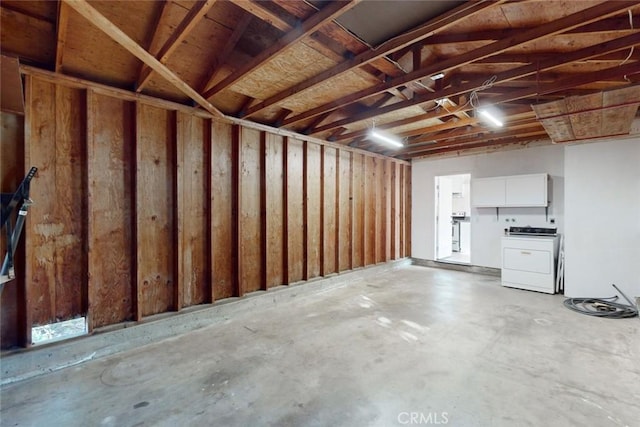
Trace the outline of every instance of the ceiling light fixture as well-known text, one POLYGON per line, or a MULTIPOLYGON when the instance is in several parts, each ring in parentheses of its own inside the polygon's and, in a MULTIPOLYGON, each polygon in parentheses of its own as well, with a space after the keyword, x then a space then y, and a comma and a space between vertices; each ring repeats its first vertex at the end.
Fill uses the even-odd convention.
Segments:
POLYGON ((477 109, 478 113, 485 118, 498 127, 502 127, 504 123, 497 118, 491 113, 485 109, 477 109))
POLYGON ((394 137, 386 134, 382 133, 374 128, 370 132, 370 137, 377 140, 399 148, 404 147, 404 145, 401 141, 394 137))
POLYGON ((443 78, 445 74, 442 72, 436 74, 431 76, 430 79, 434 81, 438 80, 443 78))

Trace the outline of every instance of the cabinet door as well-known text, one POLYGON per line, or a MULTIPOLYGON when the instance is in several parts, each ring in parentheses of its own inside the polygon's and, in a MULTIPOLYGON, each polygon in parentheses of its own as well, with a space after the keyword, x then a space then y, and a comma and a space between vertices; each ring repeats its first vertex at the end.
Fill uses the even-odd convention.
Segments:
POLYGON ((547 186, 548 178, 547 174, 535 174, 529 175, 512 176, 506 177, 505 190, 506 188, 506 206, 519 207, 526 207, 547 206, 547 186))
POLYGON ((506 200, 505 193, 505 177, 494 177, 492 178, 480 178, 472 180, 472 189, 471 193, 473 202, 473 206, 480 207, 495 207, 504 206, 506 200))

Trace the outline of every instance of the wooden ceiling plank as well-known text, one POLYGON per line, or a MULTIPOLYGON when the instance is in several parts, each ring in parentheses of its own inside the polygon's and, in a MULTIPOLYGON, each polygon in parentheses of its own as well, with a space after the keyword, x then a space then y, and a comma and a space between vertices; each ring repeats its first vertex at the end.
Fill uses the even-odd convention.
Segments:
POLYGON ((233 4, 241 8, 250 14, 273 26, 286 33, 292 30, 295 27, 282 18, 278 16, 262 6, 259 2, 255 2, 248 0, 234 0, 233 4))
POLYGON ((289 110, 285 108, 283 108, 276 117, 274 123, 276 127, 279 126, 282 121, 290 114, 291 114, 291 110, 289 110))
POLYGON ((200 105, 206 110, 215 116, 224 117, 222 113, 180 78, 172 71, 144 49, 85 0, 62 0, 70 7, 86 19, 94 26, 101 30, 128 51, 150 67, 156 72, 200 105))
MULTIPOLYGON (((600 55, 613 50, 617 50, 640 43, 640 32, 626 36, 593 46, 562 54, 537 63, 515 68, 501 73, 497 73, 495 84, 511 80, 560 66, 562 64, 600 55)), ((484 80, 480 79, 466 84, 452 86, 440 91, 416 96, 412 101, 403 101, 375 110, 367 111, 327 125, 317 129, 318 132, 329 130, 335 127, 347 125, 361 120, 365 120, 383 114, 389 113, 437 99, 451 97, 476 90, 484 86, 484 80)), ((297 115, 285 121, 285 125, 298 121, 297 115)), ((318 108, 324 112, 334 108, 318 108)), ((311 113, 311 117, 316 115, 311 113)))
MULTIPOLYGON (((448 132, 426 133, 418 136, 410 141, 408 145, 409 146, 435 140, 440 141, 487 133, 496 131, 489 125, 483 125, 480 127, 471 127, 467 125, 460 127, 452 127, 448 132)), ((532 117, 527 120, 518 122, 517 124, 510 123, 507 129, 511 131, 520 129, 524 129, 532 127, 539 127, 540 123, 536 119, 534 114, 532 112, 532 117)), ((509 119, 505 119, 506 122, 509 119)))
MULTIPOLYGON (((402 126, 410 125, 410 124, 426 120, 442 117, 441 113, 435 111, 415 116, 401 119, 379 125, 377 125, 377 129, 386 130, 391 129, 402 126)), ((368 129, 364 129, 356 131, 350 133, 341 135, 336 138, 338 141, 343 140, 351 139, 366 135, 368 129)))
MULTIPOLYGON (((197 2, 187 14, 170 37, 166 41, 156 56, 160 63, 166 64, 171 54, 179 47, 182 42, 205 16, 217 0, 207 0, 203 2, 197 2)), ((143 66, 136 84, 136 92, 140 92, 150 79, 153 70, 147 66, 143 66)))
POLYGON ((159 39, 159 29, 168 24, 165 22, 168 18, 169 0, 162 0, 158 2, 161 6, 160 5, 159 11, 156 12, 154 22, 152 27, 153 31, 149 31, 148 35, 146 41, 145 39, 146 48, 150 53, 156 56, 159 51, 161 47, 161 42, 159 39))
POLYGON ((245 32, 252 18, 252 15, 244 15, 235 27, 231 36, 227 41, 223 49, 218 52, 214 61, 213 66, 209 73, 207 73, 207 77, 198 85, 199 92, 201 93, 208 89, 215 79, 222 66, 227 60, 235 48, 240 39, 245 32))
POLYGON ((246 112, 245 117, 253 115, 272 105, 334 77, 383 57, 433 35, 438 31, 441 31, 487 8, 496 6, 502 2, 492 2, 482 1, 480 2, 469 2, 445 14, 439 16, 414 30, 410 31, 383 44, 376 49, 363 52, 348 60, 341 63, 336 66, 279 93, 265 100, 246 112))
POLYGON ((0 8, 14 12, 19 14, 36 20, 45 22, 48 24, 54 25, 56 22, 56 18, 45 14, 37 13, 30 11, 19 6, 22 6, 20 2, 16 3, 8 3, 5 1, 0 4, 0 8))
MULTIPOLYGON (((234 3, 252 15, 268 23, 286 33, 294 29, 299 23, 300 15, 294 16, 280 16, 273 11, 259 4, 251 1, 243 0, 234 3)), ((350 46, 339 43, 334 40, 325 33, 326 28, 336 24, 329 21, 323 29, 312 34, 308 43, 309 47, 314 49, 331 59, 339 62, 345 58, 343 52, 346 47, 347 53, 351 53, 350 46)), ((371 76, 375 76, 375 71, 363 68, 357 72, 362 77, 371 80, 371 76)), ((279 3, 278 7, 282 8, 283 12, 288 12, 279 3)), ((242 111, 240 116, 244 116, 244 111, 242 111)), ((317 9, 310 6, 313 10, 317 11, 317 9)), ((310 15, 308 12, 305 17, 310 15)))
POLYGON ((58 6, 58 12, 56 32, 56 56, 54 68, 55 72, 61 72, 63 63, 64 50, 66 41, 68 26, 69 9, 68 8, 63 1, 59 1, 58 6))
MULTIPOLYGON (((156 11, 152 26, 150 27, 144 42, 144 48, 155 57, 161 48, 160 29, 167 25, 168 13, 170 1, 168 0, 161 0, 156 4, 160 4, 159 9, 156 11)), ((142 79, 142 73, 149 68, 147 66, 143 61, 141 64, 135 81, 138 82, 142 79)), ((137 83, 133 84, 137 87, 137 83)))
POLYGON ((315 127, 317 126, 330 116, 333 112, 328 112, 328 113, 321 115, 317 116, 301 133, 306 134, 310 134, 315 127))
POLYGON ((523 131, 512 131, 494 132, 479 136, 477 135, 452 141, 442 141, 431 144, 413 147, 409 145, 397 150, 398 154, 406 154, 442 148, 460 147, 468 144, 479 143, 485 143, 489 141, 494 141, 497 139, 517 137, 529 137, 539 135, 546 135, 546 132, 542 126, 538 123, 533 126, 529 126, 523 131))
POLYGON ((289 32, 270 47, 262 51, 259 55, 210 89, 203 94, 204 98, 209 98, 215 94, 237 82, 252 71, 270 60, 275 56, 280 55, 287 51, 296 43, 316 31, 321 27, 354 6, 360 0, 351 0, 347 1, 335 1, 326 6, 319 12, 313 15, 302 23, 299 29, 295 29, 289 32))
MULTIPOLYGON (((423 143, 429 140, 455 137, 452 135, 443 135, 441 131, 452 130, 456 131, 471 126, 476 126, 479 124, 470 120, 460 120, 458 121, 450 121, 442 125, 438 125, 422 128, 418 130, 398 134, 399 137, 418 135, 417 139, 411 141, 411 143, 423 143), (435 134, 439 134, 437 138, 435 134)), ((527 105, 509 111, 505 114, 504 121, 509 124, 509 129, 514 128, 518 128, 523 123, 527 123, 536 118, 534 111, 527 105)), ((363 130, 346 136, 352 138, 362 136, 366 134, 366 130, 363 130)), ((399 126, 407 123, 401 123, 394 126, 392 122, 381 126, 387 129, 399 126)), ((430 119, 443 117, 450 114, 441 112, 431 116, 430 119)), ((479 128, 475 127, 469 131, 471 133, 479 131, 479 128)))
POLYGON ((525 88, 519 91, 514 91, 499 98, 498 102, 502 103, 537 95, 544 95, 569 89, 575 87, 599 81, 603 79, 640 74, 640 66, 636 63, 625 64, 605 69, 568 77, 553 83, 544 84, 537 88, 525 88))
MULTIPOLYGON (((498 40, 509 37, 518 32, 528 31, 535 27, 520 27, 513 29, 499 29, 460 33, 440 34, 431 37, 425 41, 427 45, 445 44, 471 42, 498 40)), ((630 30, 628 16, 616 17, 601 20, 584 25, 578 27, 565 32, 564 34, 584 34, 598 32, 604 32, 608 33, 613 32, 630 30)), ((634 22, 640 21, 640 15, 634 15, 634 22)))
POLYGON ((405 159, 412 159, 425 156, 459 151, 463 151, 467 152, 472 149, 477 148, 485 148, 488 150, 515 144, 522 145, 535 141, 537 136, 546 136, 546 131, 523 137, 517 137, 494 138, 479 142, 468 143, 458 146, 453 146, 441 148, 435 148, 427 147, 423 150, 408 154, 398 156, 398 158, 405 159))
MULTIPOLYGON (((392 79, 387 83, 372 87, 346 96, 292 117, 286 120, 284 125, 295 123, 325 112, 343 107, 367 97, 372 96, 398 86, 433 75, 438 72, 445 72, 529 42, 551 36, 594 21, 616 14, 633 6, 638 3, 633 1, 618 1, 614 2, 606 2, 537 27, 514 35, 463 54, 439 61, 424 68, 408 73, 404 76, 392 79)), ((259 103, 255 108, 263 103, 259 103)))

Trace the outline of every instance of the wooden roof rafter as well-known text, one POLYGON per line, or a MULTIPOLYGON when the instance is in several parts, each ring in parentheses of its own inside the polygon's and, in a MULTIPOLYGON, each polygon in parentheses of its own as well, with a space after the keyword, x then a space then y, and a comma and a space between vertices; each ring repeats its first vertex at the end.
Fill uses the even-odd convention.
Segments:
MULTIPOLYGON (((330 56, 339 63, 353 56, 372 49, 371 46, 362 40, 353 33, 334 21, 327 23, 321 30, 313 34, 310 38, 310 44, 315 48, 324 51, 328 49, 334 52, 340 56, 330 56)), ((293 16, 300 20, 305 19, 311 14, 317 12, 318 8, 312 2, 293 2, 289 0, 277 0, 267 3, 272 7, 289 13, 293 16)), ((360 75, 367 73, 371 75, 378 76, 380 72, 386 75, 395 75, 401 71, 395 62, 384 60, 385 58, 380 59, 364 65, 362 67, 354 69, 354 72, 360 75)), ((384 81, 384 77, 378 81, 384 81)))
MULTIPOLYGON (((528 31, 536 27, 520 27, 505 29, 487 30, 472 32, 452 33, 435 35, 428 39, 429 44, 444 44, 500 40, 511 36, 516 32, 528 31)), ((604 19, 574 28, 562 33, 565 34, 582 34, 598 32, 619 32, 632 30, 629 25, 629 19, 626 15, 622 17, 615 17, 604 19)), ((633 15, 634 22, 640 21, 640 15, 633 15)))
MULTIPOLYGON (((206 1, 196 3, 183 19, 169 38, 165 42, 156 56, 160 63, 165 64, 173 52, 179 47, 182 42, 205 16, 217 0, 204 0, 206 1)), ((151 67, 144 64, 136 83, 136 92, 140 92, 148 82, 153 71, 151 67)))
MULTIPOLYGON (((466 137, 470 137, 474 135, 480 135, 492 133, 495 133, 496 130, 489 125, 480 123, 478 127, 468 126, 453 128, 446 131, 430 134, 423 134, 411 140, 407 146, 409 147, 433 140, 442 141, 466 137)), ((508 129, 511 131, 540 126, 535 117, 535 115, 525 120, 520 120, 516 123, 510 122, 508 129)))
POLYGON ((423 150, 408 154, 399 155, 397 157, 405 160, 445 153, 452 153, 464 151, 468 153, 470 149, 480 148, 484 152, 493 150, 510 145, 521 145, 526 146, 538 140, 548 140, 546 132, 537 132, 532 134, 523 136, 508 136, 498 137, 494 136, 489 138, 467 142, 461 144, 436 147, 431 146, 427 147, 423 150))
POLYGON ((233 4, 245 10, 249 14, 258 18, 285 33, 290 31, 295 27, 285 19, 275 14, 271 11, 263 6, 260 2, 256 2, 249 0, 235 0, 233 4))
MULTIPOLYGON (((369 106, 359 106, 366 108, 377 108, 386 104, 390 100, 396 96, 396 94, 391 92, 387 92, 369 106)), ((306 134, 311 134, 316 133, 316 128, 320 126, 323 121, 336 111, 330 111, 320 116, 323 120, 314 120, 311 125, 307 126, 303 133, 306 134)))
POLYGON ((338 65, 281 92, 265 100, 246 111, 243 117, 249 117, 276 103, 280 102, 294 95, 341 74, 379 59, 398 50, 402 49, 449 27, 487 8, 496 6, 505 0, 494 2, 483 1, 477 2, 469 2, 414 29, 383 44, 376 49, 364 52, 338 65))
MULTIPOLYGON (((510 49, 514 47, 557 34, 599 19, 617 14, 636 4, 637 2, 621 1, 603 3, 577 13, 572 14, 524 32, 518 33, 511 37, 494 42, 460 55, 446 59, 434 64, 393 79, 386 83, 359 91, 296 115, 285 120, 285 126, 310 118, 328 111, 344 107, 350 104, 380 93, 392 88, 425 78, 439 72, 446 72, 510 49)), ((340 126, 360 120, 355 118, 349 122, 340 122, 340 126)), ((326 127, 317 131, 329 130, 331 125, 326 127)), ((372 112, 371 117, 380 113, 372 112)), ((431 100, 441 98, 427 97, 431 100)), ((407 102, 395 104, 407 105, 407 102)), ((411 103, 406 106, 412 106, 417 103, 411 103)))
POLYGON ((244 15, 234 28, 232 35, 227 40, 222 50, 218 51, 215 58, 211 69, 207 74, 207 75, 198 86, 198 92, 201 93, 205 92, 214 81, 223 64, 225 64, 227 60, 233 51, 249 25, 252 19, 252 15, 244 15))
POLYGON ((538 123, 532 123, 522 129, 516 130, 509 129, 507 130, 479 130, 478 133, 467 137, 450 140, 443 140, 429 144, 415 144, 415 146, 407 146, 395 151, 400 155, 413 154, 441 148, 445 148, 457 147, 480 142, 485 142, 499 139, 517 137, 531 137, 541 135, 546 135, 544 128, 538 123))
POLYGON ((58 3, 56 33, 56 56, 54 68, 55 72, 61 72, 63 63, 64 51, 67 36, 69 12, 69 9, 64 2, 60 0, 58 3))
MULTIPOLYGON (((606 76, 640 74, 640 69, 636 64, 630 63, 595 72, 587 73, 579 77, 571 77, 554 84, 548 84, 541 88, 539 94, 551 93, 564 90, 578 85, 590 83, 594 81, 598 81, 601 76, 606 76)), ((492 138, 485 139, 471 138, 453 143, 445 141, 435 144, 431 144, 423 149, 416 147, 416 152, 424 154, 434 149, 448 150, 452 147, 463 146, 470 149, 470 144, 481 144, 472 146, 479 147, 496 137, 494 134, 492 138)), ((530 138, 540 135, 547 135, 544 129, 539 133, 532 125, 532 131, 528 133, 521 130, 511 130, 502 133, 500 137, 511 136, 521 138, 530 138)), ((529 88, 514 93, 498 101, 505 102, 514 99, 530 96, 531 92, 529 88)), ((406 148, 402 151, 397 153, 400 158, 408 158, 402 154, 415 154, 410 148, 406 148)))
MULTIPOLYGON (((279 15, 269 8, 265 7, 266 2, 257 3, 252 1, 244 0, 233 3, 250 14, 271 25, 285 33, 292 31, 300 25, 301 19, 294 16, 279 15)), ((328 36, 324 34, 325 28, 330 26, 334 23, 330 21, 318 31, 310 35, 307 43, 313 48, 330 58, 336 60, 342 60, 345 47, 341 45, 328 36)), ((361 71, 360 75, 368 79, 376 75, 376 70, 372 67, 363 67, 361 71)), ((317 12, 317 8, 313 7, 314 13, 317 12)), ((347 51, 350 55, 351 52, 347 46, 347 51)), ((277 3, 277 7, 282 8, 277 3)))
MULTIPOLYGON (((477 64, 528 64, 546 60, 555 56, 556 52, 546 51, 548 52, 522 53, 512 53, 506 52, 482 59, 473 63, 477 64)), ((629 57, 629 60, 636 60, 640 59, 640 51, 634 50, 630 58, 628 47, 617 51, 611 51, 604 54, 584 59, 578 62, 616 62, 620 63, 629 57)))
MULTIPOLYGON (((501 73, 497 73, 494 85, 560 66, 570 60, 575 61, 601 55, 606 52, 614 51, 640 43, 640 33, 635 33, 603 43, 553 57, 546 60, 512 69, 501 73)), ((383 114, 396 111, 426 102, 471 92, 485 86, 485 77, 471 82, 449 87, 437 92, 417 96, 411 101, 403 101, 375 110, 368 111, 324 126, 315 130, 319 132, 367 119, 383 114)), ((328 104, 324 108, 314 109, 322 112, 335 109, 328 104)), ((298 116, 286 120, 284 125, 298 121, 298 116)), ((432 68, 427 69, 431 72, 432 68)))
POLYGON ((259 55, 223 80, 201 95, 205 98, 209 98, 240 80, 255 69, 263 65, 275 56, 282 54, 292 47, 295 43, 308 36, 330 21, 351 8, 361 0, 350 0, 348 1, 335 1, 326 6, 319 12, 313 15, 302 23, 299 27, 289 32, 270 47, 262 51, 259 55))
POLYGON ((97 10, 85 0, 62 0, 69 6, 93 25, 102 31, 128 51, 146 64, 181 91, 192 99, 210 113, 218 117, 225 117, 220 111, 186 83, 172 71, 153 56, 138 44, 130 37, 97 10))
MULTIPOLYGON (((451 120, 441 125, 423 128, 414 132, 406 132, 414 134, 405 136, 408 138, 407 146, 426 143, 433 140, 439 140, 455 138, 462 136, 484 133, 496 130, 485 125, 475 118, 469 118, 465 120, 451 120)), ((535 119, 535 115, 530 106, 520 106, 505 112, 504 121, 509 123, 509 128, 519 128, 526 123, 532 123, 535 119)), ((360 148, 367 148, 369 144, 363 145, 356 145, 360 148)), ((400 133, 398 136, 403 137, 405 134, 400 133)))

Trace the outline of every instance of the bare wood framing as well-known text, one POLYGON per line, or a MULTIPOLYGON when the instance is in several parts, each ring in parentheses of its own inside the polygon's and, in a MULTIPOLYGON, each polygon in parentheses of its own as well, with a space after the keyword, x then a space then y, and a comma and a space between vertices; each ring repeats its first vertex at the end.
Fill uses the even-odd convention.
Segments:
POLYGON ((248 0, 235 0, 233 4, 241 8, 250 14, 275 27, 284 32, 291 31, 292 27, 288 22, 274 14, 272 12, 261 6, 259 2, 255 2, 248 0))
MULTIPOLYGON (((562 65, 568 60, 580 60, 599 55, 612 50, 617 50, 640 43, 640 33, 635 33, 630 35, 594 46, 591 46, 548 59, 540 62, 519 67, 496 74, 496 84, 512 80, 562 65)), ((446 98, 476 90, 484 85, 485 76, 477 80, 461 85, 455 85, 441 91, 419 95, 408 101, 403 101, 373 110, 366 111, 332 123, 316 128, 314 132, 322 132, 380 115, 411 107, 441 98, 446 98)), ((440 115, 450 115, 447 111, 445 114, 440 115)))
POLYGON ((59 73, 62 69, 64 50, 66 43, 67 31, 68 27, 69 9, 63 1, 58 2, 58 16, 57 20, 56 37, 56 50, 55 71, 59 73))
POLYGON ((309 207, 308 182, 308 147, 309 143, 307 141, 303 141, 303 149, 302 186, 303 196, 302 200, 303 212, 302 211, 303 219, 303 271, 302 280, 309 280, 308 241, 309 241, 308 234, 309 234, 308 227, 308 211, 309 207))
POLYGON ((358 2, 355 0, 347 1, 336 1, 323 8, 321 11, 313 15, 302 24, 300 29, 295 29, 289 32, 270 47, 262 51, 259 55, 210 89, 203 94, 203 98, 208 98, 237 82, 253 70, 262 65, 276 56, 285 52, 297 42, 316 31, 322 26, 336 17, 353 7, 358 2))
POLYGON ((492 7, 502 2, 478 2, 474 4, 465 4, 444 15, 433 20, 415 30, 410 31, 401 36, 397 37, 374 50, 364 52, 347 61, 342 62, 336 66, 279 93, 269 98, 247 110, 245 117, 253 115, 274 104, 336 76, 381 58, 396 51, 445 29, 474 14, 488 7, 492 7))
POLYGON ((221 65, 225 63, 227 59, 232 52, 248 26, 252 19, 251 15, 246 15, 237 23, 231 36, 227 41, 222 49, 217 54, 211 70, 199 86, 199 91, 204 92, 214 80, 220 69, 221 65))
MULTIPOLYGON (((363 99, 429 76, 437 72, 445 72, 529 42, 560 33, 614 14, 633 6, 636 2, 626 2, 621 1, 603 3, 585 10, 565 17, 549 23, 496 42, 488 44, 464 54, 455 56, 393 79, 386 83, 362 90, 325 104, 289 118, 282 122, 285 126, 349 105, 363 99)), ((337 127, 330 125, 314 130, 318 132, 337 127)), ((397 104, 403 104, 409 101, 405 101, 397 104)), ((412 100, 411 105, 416 105, 412 100)), ((437 98, 428 97, 432 100, 437 98)), ((339 125, 343 125, 342 120, 339 125)))
MULTIPOLYGON (((204 17, 217 0, 207 0, 203 2, 197 2, 188 13, 162 47, 156 56, 160 63, 165 64, 170 56, 204 17)), ((149 80, 153 70, 149 66, 145 65, 142 69, 136 84, 136 91, 140 92, 149 80)))
POLYGON ((285 136, 283 139, 283 179, 282 183, 283 187, 283 258, 282 262, 283 266, 283 272, 284 284, 290 284, 289 259, 289 237, 288 239, 289 231, 288 218, 289 206, 288 163, 289 165, 288 156, 289 137, 285 136))
POLYGON ((147 65, 200 105, 211 114, 218 117, 225 117, 222 113, 180 78, 173 72, 144 49, 120 29, 99 12, 85 0, 62 0, 68 5, 98 28, 147 65))

